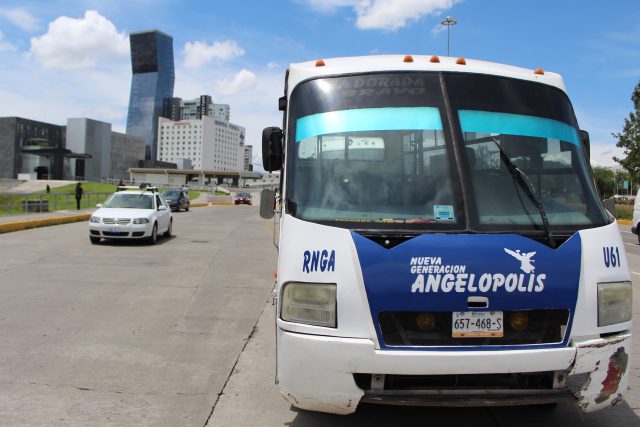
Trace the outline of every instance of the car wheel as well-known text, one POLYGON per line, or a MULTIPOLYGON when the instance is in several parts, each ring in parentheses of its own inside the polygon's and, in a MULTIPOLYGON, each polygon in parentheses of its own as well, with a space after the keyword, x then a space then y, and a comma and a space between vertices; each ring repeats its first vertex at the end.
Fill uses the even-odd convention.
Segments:
POLYGON ((157 223, 155 223, 153 227, 151 235, 148 238, 148 240, 149 244, 153 245, 156 244, 157 240, 157 223))
POLYGON ((101 239, 102 238, 98 237, 90 236, 90 242, 93 244, 99 244, 101 239))
POLYGON ((190 205, 189 203, 188 203, 185 208, 185 211, 189 211, 190 205))
POLYGON ((170 238, 172 235, 172 221, 171 219, 168 227, 166 231, 163 235, 166 238, 170 238))
POLYGON ((638 239, 640 245, 640 232, 639 230, 638 239))

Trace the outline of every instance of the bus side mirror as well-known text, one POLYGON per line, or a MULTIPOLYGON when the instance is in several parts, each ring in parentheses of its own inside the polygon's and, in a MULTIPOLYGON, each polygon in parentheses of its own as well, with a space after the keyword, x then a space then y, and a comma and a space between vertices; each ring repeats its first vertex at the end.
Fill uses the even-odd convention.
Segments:
POLYGON ((276 194, 275 190, 271 189, 263 189, 261 193, 260 204, 260 216, 265 219, 271 219, 273 218, 276 205, 276 194))
POLYGON ((268 127, 263 130, 262 137, 262 153, 264 169, 269 172, 276 170, 280 170, 282 168, 283 158, 283 132, 280 128, 274 127, 268 127))
POLYGON ((584 148, 587 159, 590 159, 590 137, 588 132, 583 130, 579 130, 579 133, 580 139, 584 148))

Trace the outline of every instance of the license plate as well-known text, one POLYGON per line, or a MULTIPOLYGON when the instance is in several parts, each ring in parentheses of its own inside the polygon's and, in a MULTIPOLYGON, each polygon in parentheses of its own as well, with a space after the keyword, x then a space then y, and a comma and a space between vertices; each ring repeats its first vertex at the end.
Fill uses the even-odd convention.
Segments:
POLYGON ((459 338, 490 337, 503 337, 503 311, 470 311, 468 312, 452 312, 452 337, 459 338))
POLYGON ((112 232, 118 232, 120 231, 119 228, 115 227, 112 227, 107 231, 112 232))

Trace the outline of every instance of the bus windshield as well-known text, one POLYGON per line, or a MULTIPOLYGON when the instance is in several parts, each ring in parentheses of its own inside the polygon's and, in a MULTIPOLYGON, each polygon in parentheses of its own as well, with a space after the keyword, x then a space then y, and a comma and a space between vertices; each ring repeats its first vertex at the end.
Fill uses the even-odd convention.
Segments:
POLYGON ((310 80, 296 87, 291 95, 288 138, 286 210, 300 219, 350 228, 415 229, 453 230, 470 229, 501 231, 529 229, 540 231, 544 227, 538 200, 552 229, 569 231, 605 224, 607 219, 594 190, 570 102, 560 90, 541 84, 497 77, 446 73, 440 79, 435 72, 358 75, 310 80), (514 165, 531 186, 529 190, 512 174, 514 165))

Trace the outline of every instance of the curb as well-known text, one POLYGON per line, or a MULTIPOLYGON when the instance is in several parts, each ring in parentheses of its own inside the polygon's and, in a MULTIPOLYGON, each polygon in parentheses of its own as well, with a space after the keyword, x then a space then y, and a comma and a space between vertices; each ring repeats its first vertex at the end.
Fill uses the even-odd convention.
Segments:
MULTIPOLYGON (((17 221, 4 223, 0 223, 0 234, 48 226, 64 224, 85 221, 89 220, 91 213, 79 214, 62 216, 56 217, 17 221)), ((233 205, 233 202, 204 202, 202 203, 191 203, 190 207, 203 207, 215 205, 233 205)))
POLYGON ((623 225, 630 226, 632 225, 632 221, 630 220, 625 220, 619 219, 617 220, 616 220, 619 225, 623 225))
POLYGON ((84 221, 88 220, 92 214, 88 213, 89 214, 83 214, 71 215, 56 217, 17 221, 0 224, 0 234, 4 233, 24 230, 33 228, 37 228, 46 226, 63 224, 84 221))

